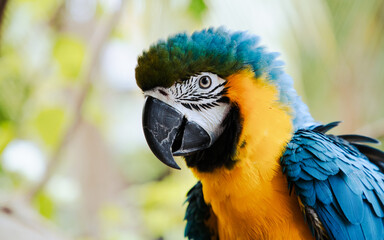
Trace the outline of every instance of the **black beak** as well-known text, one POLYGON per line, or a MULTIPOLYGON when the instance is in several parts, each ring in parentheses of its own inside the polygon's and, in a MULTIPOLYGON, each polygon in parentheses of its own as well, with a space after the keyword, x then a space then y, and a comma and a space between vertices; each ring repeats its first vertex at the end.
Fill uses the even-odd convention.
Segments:
POLYGON ((143 129, 146 140, 151 150, 158 159, 168 166, 177 169, 181 169, 174 160, 173 155, 178 156, 184 156, 206 148, 210 146, 211 139, 208 133, 196 123, 188 121, 181 112, 169 105, 159 100, 149 96, 146 100, 143 111, 143 129))

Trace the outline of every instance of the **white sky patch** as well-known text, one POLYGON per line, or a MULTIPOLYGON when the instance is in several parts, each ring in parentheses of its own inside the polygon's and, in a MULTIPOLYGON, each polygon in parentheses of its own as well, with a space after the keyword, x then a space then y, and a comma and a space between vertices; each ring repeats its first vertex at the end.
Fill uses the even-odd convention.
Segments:
POLYGON ((103 52, 101 59, 101 69, 104 76, 108 84, 112 87, 118 90, 130 90, 132 89, 137 90, 138 88, 135 81, 135 69, 137 62, 137 57, 140 52, 124 41, 120 40, 111 40, 106 46, 103 52))
POLYGON ((114 12, 119 8, 120 8, 122 4, 122 0, 99 0, 101 5, 102 5, 104 10, 109 13, 113 13, 114 12))
POLYGON ((143 133, 142 124, 141 117, 142 119, 142 111, 144 104, 144 97, 140 94, 122 95, 114 94, 112 102, 119 102, 119 104, 110 104, 106 112, 109 117, 110 124, 109 122, 108 138, 110 143, 110 147, 115 151, 121 154, 125 154, 128 152, 132 152, 137 151, 137 149, 147 148, 147 144, 143 133))
POLYGON ((29 180, 36 182, 42 177, 45 171, 46 165, 46 161, 45 157, 40 149, 33 143, 28 141, 22 140, 14 140, 4 149, 3 156, 3 160, 2 164, 5 169, 11 172, 16 172, 24 176, 29 180))
POLYGON ((69 0, 66 2, 66 6, 68 11, 69 12, 72 19, 78 22, 84 22, 89 20, 95 15, 97 4, 97 0, 69 0))
MULTIPOLYGON (((213 27, 225 26, 231 30, 244 30, 261 37, 261 45, 267 46, 269 51, 276 51, 284 53, 284 49, 281 43, 281 39, 290 28, 289 27, 290 22, 286 17, 285 11, 288 4, 282 4, 283 1, 275 0, 266 1, 258 0, 244 0, 240 1, 220 0, 215 0, 213 1, 207 1, 209 11, 205 19, 205 26, 215 26, 213 27)), ((284 57, 287 54, 283 54, 284 57)))
POLYGON ((79 199, 80 193, 79 187, 73 179, 58 176, 54 176, 48 184, 47 188, 48 194, 57 201, 64 203, 70 203, 74 202, 79 199))

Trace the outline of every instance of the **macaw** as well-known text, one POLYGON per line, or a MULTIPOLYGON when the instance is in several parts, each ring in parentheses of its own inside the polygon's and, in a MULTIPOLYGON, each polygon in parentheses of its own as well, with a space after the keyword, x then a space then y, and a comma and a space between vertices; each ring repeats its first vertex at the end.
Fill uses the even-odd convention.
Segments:
POLYGON ((187 198, 185 237, 196 240, 215 239, 225 240, 231 239, 384 239, 384 153, 364 143, 379 143, 374 138, 358 135, 331 135, 326 132, 340 123, 320 124, 313 119, 308 109, 294 89, 292 79, 283 71, 283 62, 278 60, 278 54, 269 52, 259 44, 259 38, 247 32, 233 32, 221 27, 205 29, 191 34, 181 33, 159 41, 139 56, 135 71, 136 81, 146 97, 142 118, 143 131, 148 145, 156 157, 169 167, 180 169, 172 156, 183 156, 187 165, 199 181, 188 193, 187 198))

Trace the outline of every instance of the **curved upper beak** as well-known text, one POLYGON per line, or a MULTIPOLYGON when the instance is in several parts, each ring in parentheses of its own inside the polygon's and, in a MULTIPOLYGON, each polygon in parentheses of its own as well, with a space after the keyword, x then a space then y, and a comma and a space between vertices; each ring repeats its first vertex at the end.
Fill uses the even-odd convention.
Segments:
POLYGON ((150 148, 156 157, 165 164, 172 168, 181 169, 176 163, 173 156, 184 156, 209 147, 211 142, 211 138, 205 130, 195 122, 188 121, 180 111, 158 99, 148 96, 144 105, 142 121, 145 138, 150 148))

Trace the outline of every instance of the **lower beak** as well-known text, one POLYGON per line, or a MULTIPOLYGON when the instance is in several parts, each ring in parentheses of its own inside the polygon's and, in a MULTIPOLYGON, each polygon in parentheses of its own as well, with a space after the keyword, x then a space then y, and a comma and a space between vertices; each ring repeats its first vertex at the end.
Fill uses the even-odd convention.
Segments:
POLYGON ((180 111, 158 99, 149 96, 146 100, 143 111, 143 129, 146 140, 151 150, 158 159, 168 166, 177 169, 181 169, 174 160, 173 155, 178 156, 184 156, 206 148, 210 146, 211 139, 208 133, 200 126, 194 122, 188 121, 180 111))

